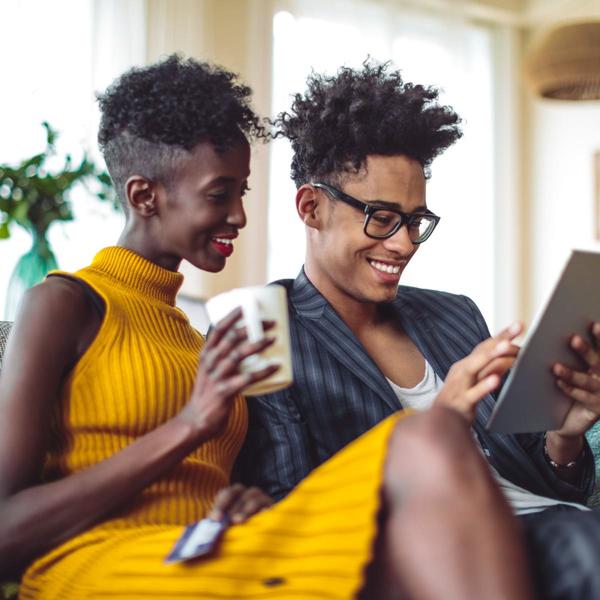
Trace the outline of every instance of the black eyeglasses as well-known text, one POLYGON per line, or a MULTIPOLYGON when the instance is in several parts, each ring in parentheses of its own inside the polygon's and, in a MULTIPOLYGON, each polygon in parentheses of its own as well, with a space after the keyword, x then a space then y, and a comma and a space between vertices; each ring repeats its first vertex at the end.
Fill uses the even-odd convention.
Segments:
POLYGON ((365 214, 365 218, 363 230, 367 236, 376 239, 385 239, 394 235, 403 225, 407 226, 409 238, 413 244, 420 244, 428 239, 441 218, 427 210, 411 213, 405 213, 399 210, 379 207, 374 204, 365 203, 325 183, 311 183, 314 187, 322 189, 335 199, 339 200, 355 208, 362 210, 365 214))

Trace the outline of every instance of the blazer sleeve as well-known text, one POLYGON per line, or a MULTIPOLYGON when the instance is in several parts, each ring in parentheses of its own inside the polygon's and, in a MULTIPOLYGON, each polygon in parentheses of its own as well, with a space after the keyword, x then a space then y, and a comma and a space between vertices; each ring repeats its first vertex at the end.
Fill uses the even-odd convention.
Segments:
POLYGON ((280 500, 290 492, 297 482, 303 479, 317 466, 311 455, 308 429, 297 408, 292 393, 292 387, 284 390, 267 395, 247 398, 249 419, 246 439, 238 457, 234 470, 234 478, 248 486, 255 486, 260 488, 276 500, 280 500))
MULTIPOLYGON (((543 488, 550 490, 553 496, 561 500, 584 503, 593 490, 595 482, 595 469, 594 458, 586 439, 584 438, 583 462, 579 479, 572 484, 564 481, 557 476, 554 470, 548 463, 544 455, 544 433, 529 433, 527 434, 517 434, 512 436, 528 457, 543 482, 543 488)), ((464 297, 473 314, 475 322, 480 332, 482 341, 491 335, 481 313, 473 301, 469 297, 464 297)), ((531 486, 532 481, 527 488, 538 487, 537 493, 545 493, 540 486, 531 486)), ((499 390, 493 396, 497 398, 499 390)), ((501 472, 506 478, 507 474, 501 472)))

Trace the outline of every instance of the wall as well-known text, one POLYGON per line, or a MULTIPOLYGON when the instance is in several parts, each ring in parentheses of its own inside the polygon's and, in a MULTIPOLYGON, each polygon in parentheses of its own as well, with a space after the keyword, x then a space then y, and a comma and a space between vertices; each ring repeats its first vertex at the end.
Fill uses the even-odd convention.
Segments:
MULTIPOLYGON (((524 219, 527 223, 527 241, 523 256, 528 274, 524 302, 524 317, 531 318, 552 288, 572 248, 592 248, 600 250, 600 244, 595 238, 596 201, 594 191, 594 153, 600 151, 600 102, 571 102, 544 100, 526 95, 524 111, 525 125, 524 138, 527 147, 523 182, 525 193, 524 219)), ((550 26, 563 21, 587 17, 600 18, 600 2, 552 0, 530 2, 527 13, 533 24, 528 31, 529 43, 550 26)))
MULTIPOLYGON (((271 81, 269 64, 265 64, 266 57, 271 57, 272 33, 272 5, 270 0, 146 0, 147 14, 147 61, 152 62, 164 55, 177 51, 189 56, 223 65, 239 74, 242 80, 253 89, 253 105, 260 115, 270 114, 271 81)), ((268 181, 268 148, 257 142, 253 148, 251 188, 245 199, 248 223, 236 242, 234 254, 228 261, 226 270, 218 275, 201 272, 188 265, 181 268, 187 278, 181 293, 194 298, 206 298, 232 287, 266 283, 266 237, 268 181)))

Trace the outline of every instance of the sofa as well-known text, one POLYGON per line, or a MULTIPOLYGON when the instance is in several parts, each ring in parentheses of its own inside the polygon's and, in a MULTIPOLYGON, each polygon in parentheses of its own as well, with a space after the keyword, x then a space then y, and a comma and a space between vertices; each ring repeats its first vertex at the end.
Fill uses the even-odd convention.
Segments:
MULTIPOLYGON (((600 422, 588 434, 588 440, 597 459, 597 476, 600 480, 599 474, 600 468, 600 459, 597 458, 600 456, 600 422)), ((12 600, 16 598, 18 593, 18 585, 13 582, 8 582, 4 583, 0 582, 0 600, 12 600)), ((9 332, 11 327, 11 323, 4 321, 0 321, 0 372, 2 367, 4 353, 9 332)), ((600 506, 600 489, 597 485, 594 493, 590 499, 589 505, 593 507, 600 506)))
MULTIPOLYGON (((16 599, 18 594, 18 584, 15 582, 4 582, 0 581, 0 599, 5 600, 9 600, 16 599)), ((0 321, 0 370, 1 372, 4 353, 11 324, 8 322, 0 321)))

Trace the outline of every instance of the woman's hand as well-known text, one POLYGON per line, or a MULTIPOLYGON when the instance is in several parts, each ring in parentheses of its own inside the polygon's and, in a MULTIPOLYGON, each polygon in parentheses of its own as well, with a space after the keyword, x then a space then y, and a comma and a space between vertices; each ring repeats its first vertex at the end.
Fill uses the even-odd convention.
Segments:
POLYGON ((511 342, 522 332, 522 324, 515 323, 498 334, 478 344, 468 356, 457 362, 450 368, 442 389, 435 400, 435 404, 449 407, 459 411, 470 423, 474 421, 477 403, 500 385, 503 375, 511 368, 520 348, 511 342))
POLYGON ((570 340, 569 345, 585 367, 581 370, 577 370, 560 363, 553 364, 552 371, 556 378, 556 384, 566 396, 574 401, 561 428, 557 431, 549 432, 547 436, 547 448, 551 458, 558 464, 565 464, 576 458, 580 453, 583 446, 583 434, 593 426, 600 418, 600 323, 595 322, 590 329, 590 340, 586 341, 581 335, 573 335, 570 340))
POLYGON ((247 341, 246 332, 235 327, 242 314, 241 309, 236 309, 216 325, 210 334, 201 355, 199 367, 190 400, 178 417, 192 423, 200 435, 210 437, 218 435, 225 426, 234 399, 242 390, 252 384, 268 377, 279 369, 279 365, 270 365, 254 372, 239 372, 240 363, 247 357, 261 352, 274 342, 274 338, 268 336, 257 342, 251 343, 247 341))
POLYGON ((241 484, 235 484, 220 490, 215 498, 214 505, 208 515, 208 517, 214 520, 220 520, 227 517, 233 524, 238 524, 243 522, 253 515, 266 509, 274 504, 274 500, 258 488, 254 487, 247 488, 241 484))

